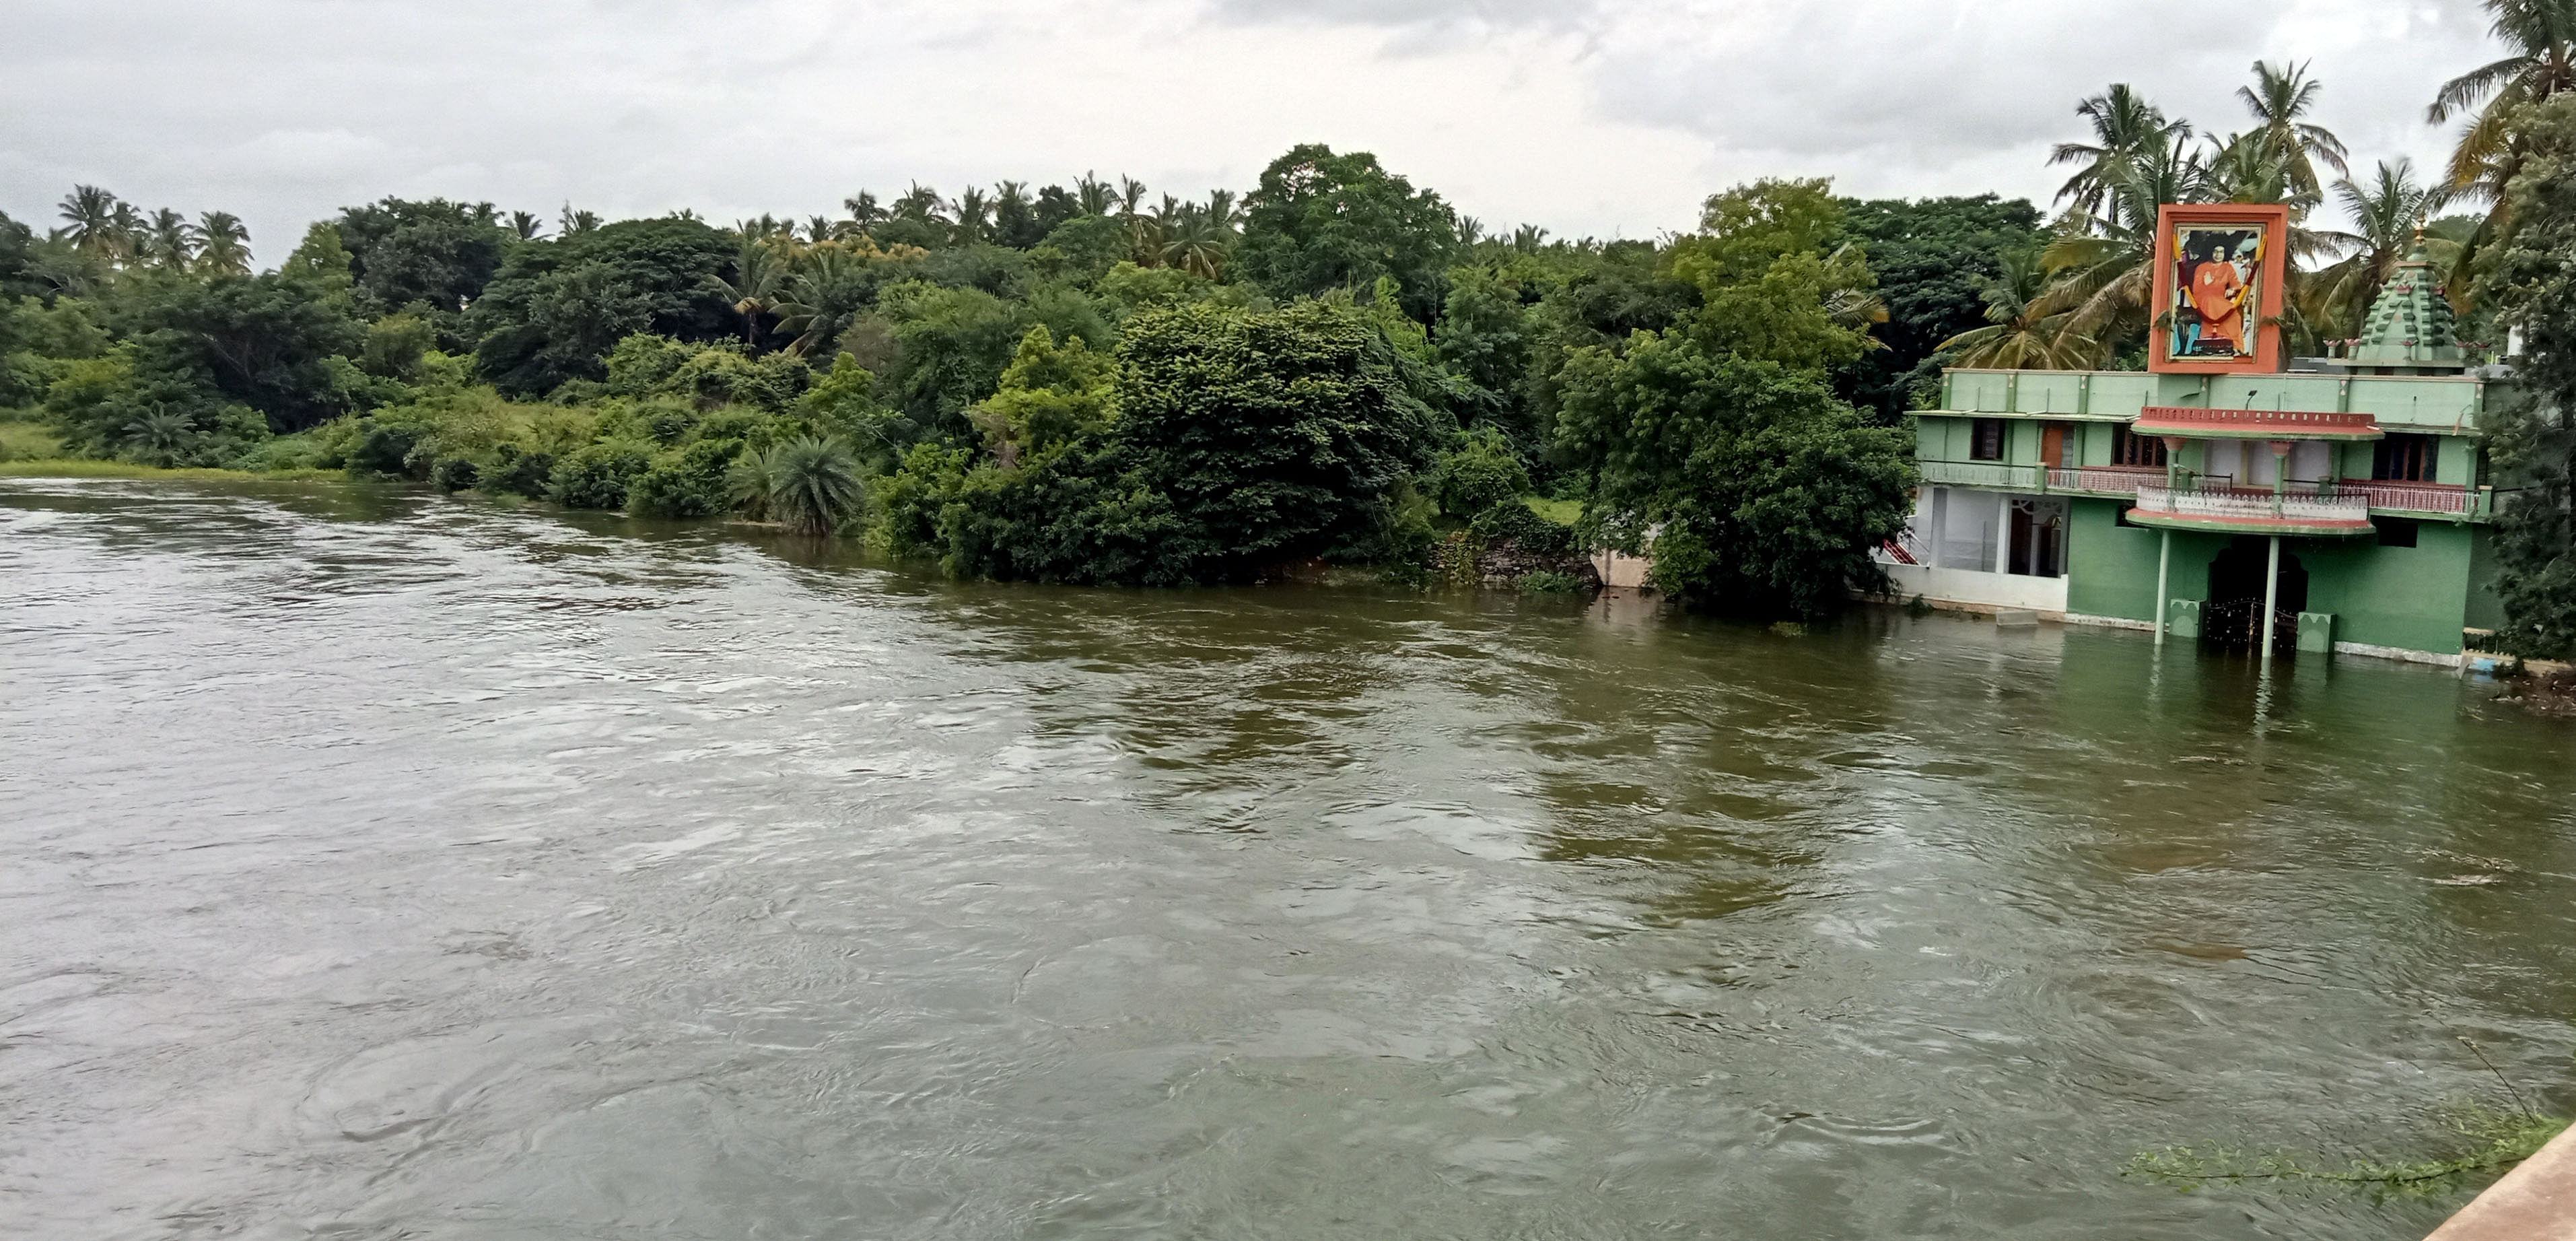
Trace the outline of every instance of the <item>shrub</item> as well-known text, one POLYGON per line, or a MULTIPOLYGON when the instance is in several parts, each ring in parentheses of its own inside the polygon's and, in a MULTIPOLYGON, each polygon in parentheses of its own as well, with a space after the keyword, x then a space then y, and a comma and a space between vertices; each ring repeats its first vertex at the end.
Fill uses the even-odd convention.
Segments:
POLYGON ((1550 570, 1540 570, 1522 574, 1515 582, 1516 591, 1523 594, 1574 594, 1581 588, 1580 581, 1571 574, 1550 570))
POLYGON ((610 440, 585 446, 558 460, 552 471, 546 495, 555 502, 572 508, 617 509, 625 507, 629 485, 651 467, 652 455, 647 447, 630 442, 610 440))
POLYGON ((346 450, 345 467, 352 472, 399 476, 407 472, 406 464, 420 438, 420 427, 406 423, 388 422, 372 419, 363 420, 357 439, 346 450))
POLYGON ((744 447, 738 439, 700 440, 659 455, 652 464, 629 488, 627 508, 640 515, 670 518, 702 517, 723 511, 729 506, 728 471, 744 447))
POLYGON ((790 442, 776 449, 769 506, 776 517, 798 531, 817 535, 828 534, 858 512, 864 495, 855 461, 846 446, 838 441, 807 437, 790 442))
POLYGON ((498 452, 498 459, 492 468, 480 473, 479 487, 488 493, 520 495, 532 499, 544 498, 548 492, 556 459, 553 454, 544 452, 524 452, 516 445, 502 445, 498 452))
POLYGON ((1487 541, 1509 540, 1528 553, 1548 556, 1571 555, 1576 549, 1576 531, 1542 517, 1518 500, 1513 500, 1488 507, 1470 524, 1476 534, 1487 541))
POLYGON ((1495 506, 1517 503, 1517 497, 1531 489, 1530 480, 1519 454, 1500 432, 1487 426, 1462 435, 1459 446, 1439 456, 1426 480, 1431 497, 1449 517, 1472 520, 1495 506))
POLYGON ((477 485, 479 474, 478 466, 472 460, 459 457, 449 457, 437 461, 431 471, 431 480, 441 491, 451 493, 472 488, 477 485))

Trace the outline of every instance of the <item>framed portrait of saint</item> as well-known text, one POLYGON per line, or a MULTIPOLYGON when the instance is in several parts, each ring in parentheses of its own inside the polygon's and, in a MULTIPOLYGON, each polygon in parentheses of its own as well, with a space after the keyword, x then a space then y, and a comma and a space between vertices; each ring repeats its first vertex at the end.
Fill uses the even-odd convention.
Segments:
POLYGON ((2159 208, 2148 368, 2152 371, 2192 373, 2271 372, 2281 370, 2282 336, 2279 324, 2285 298, 2287 207, 2274 204, 2167 204, 2159 208))

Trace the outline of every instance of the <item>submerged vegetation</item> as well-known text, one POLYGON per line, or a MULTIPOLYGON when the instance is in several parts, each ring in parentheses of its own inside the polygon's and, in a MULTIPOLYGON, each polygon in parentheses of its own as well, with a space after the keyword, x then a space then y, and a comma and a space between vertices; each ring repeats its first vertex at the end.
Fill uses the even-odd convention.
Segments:
MULTIPOLYGON (((2576 533, 2563 480, 2576 472, 2562 287, 2576 252, 2562 243, 2570 47, 2555 6, 2493 3, 2512 56, 2446 84, 2432 116, 2474 115, 2447 174, 2428 180, 2401 159, 2358 174, 2350 150, 2313 117, 2322 86, 2300 65, 2255 64, 2241 130, 2213 137, 2120 84, 2077 105, 2089 139, 2060 145, 2058 214, 1995 197, 1855 202, 1818 181, 1759 181, 1710 196, 1695 228, 1656 242, 1554 238, 1535 225, 1494 232, 1364 153, 1300 145, 1271 162, 1251 189, 1184 201, 1126 178, 848 197, 840 214, 710 224, 689 213, 610 222, 567 205, 553 221, 487 204, 389 198, 315 222, 276 268, 256 273, 237 218, 143 210, 96 186, 76 186, 46 232, 0 217, 0 415, 43 424, 50 453, 140 467, 337 471, 670 519, 730 515, 820 534, 839 530, 972 577, 1159 584, 1257 579, 1312 560, 1371 565, 1401 581, 1589 578, 1584 548, 1651 554, 1657 585, 1697 605, 1813 618, 1883 581, 1867 552, 1902 527, 1913 480, 1906 412, 1930 400, 1943 365, 2074 368, 2140 366, 2157 203, 2283 202, 2295 224, 2287 331, 2302 352, 2352 334, 2419 225, 2469 336, 2524 327, 2543 403, 2497 432, 2496 457, 2542 480, 2509 502, 2500 548, 2514 649, 2537 656, 2576 650, 2576 533), (2338 232, 2314 217, 2331 201, 2354 221, 2338 232)), ((26 459, 35 445, 0 436, 0 454, 26 459)))

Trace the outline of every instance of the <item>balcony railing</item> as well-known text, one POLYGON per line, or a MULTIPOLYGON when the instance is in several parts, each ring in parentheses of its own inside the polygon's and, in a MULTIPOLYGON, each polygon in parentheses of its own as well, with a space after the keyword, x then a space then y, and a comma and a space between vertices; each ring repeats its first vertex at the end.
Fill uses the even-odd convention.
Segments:
POLYGON ((2068 492, 2117 495, 2132 495, 2142 481, 2160 481, 2165 475, 2161 468, 2102 466, 2061 468, 1986 462, 1921 461, 1920 466, 1924 481, 1929 483, 2045 493, 2068 492))
MULTIPOLYGON (((2047 467, 1989 462, 1926 461, 1919 461, 1923 482, 2039 494, 2136 495, 2147 486, 2163 487, 2167 472, 2161 468, 2120 466, 2047 467)), ((2290 497, 2332 497, 2362 503, 2366 509, 2480 519, 2493 516, 2493 490, 2427 483, 2348 479, 2329 482, 2291 481, 2284 489, 2290 497)), ((2180 480, 2184 488, 2198 493, 2257 496, 2268 506, 2272 493, 2267 487, 2235 488, 2226 476, 2196 478, 2184 471, 2180 480)))
POLYGON ((2339 486, 2344 490, 2366 494, 2371 508, 2461 516, 2483 515, 2487 510, 2486 491, 2436 484, 2383 481, 2344 480, 2339 486))
POLYGON ((2137 490, 2137 508, 2141 511, 2217 521, 2244 521, 2367 526, 2371 499, 2365 494, 2347 490, 2338 492, 2331 484, 2287 483, 2281 491, 2188 483, 2171 489, 2161 483, 2141 484, 2137 490))

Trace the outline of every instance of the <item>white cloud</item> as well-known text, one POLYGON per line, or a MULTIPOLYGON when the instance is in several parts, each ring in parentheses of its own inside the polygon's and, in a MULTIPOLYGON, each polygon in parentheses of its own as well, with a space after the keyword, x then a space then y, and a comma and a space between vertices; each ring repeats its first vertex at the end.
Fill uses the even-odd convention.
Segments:
POLYGON ((1300 140, 1368 150, 1492 225, 1537 222, 1559 233, 1643 236, 1688 225, 1707 191, 1763 174, 1834 175, 1845 191, 1874 195, 1997 192, 2044 197, 2057 181, 2042 162, 2048 144, 2078 135, 2074 100, 2119 79, 2212 129, 2242 121, 2230 94, 2255 58, 2310 59, 2327 86, 2322 113, 2362 157, 2439 158, 2447 136, 2421 123, 2436 80, 2485 59, 2484 20, 2469 0, 2306 0, 2198 21, 2144 0, 1987 0, 1975 5, 1896 0, 1072 0, 1042 8, 985 0, 604 0, 553 6, 479 0, 239 0, 222 6, 141 0, 111 9, 63 0, 18 0, 0 54, 0 210, 41 223, 73 181, 97 182, 145 205, 239 211, 272 262, 314 217, 385 194, 455 196, 550 214, 564 200, 615 215, 693 207, 711 218, 828 212, 856 188, 1064 181, 1090 168, 1186 194, 1250 185, 1268 159, 1300 140))

